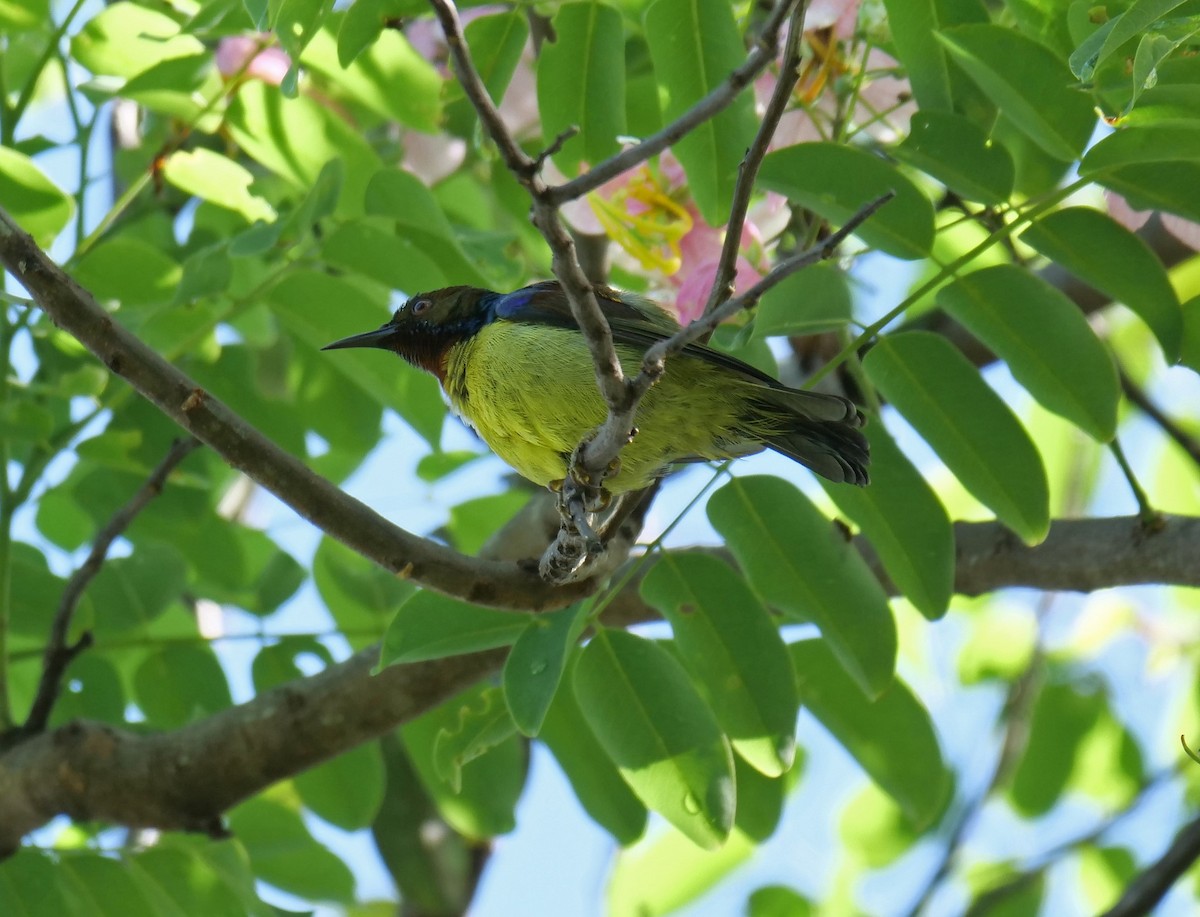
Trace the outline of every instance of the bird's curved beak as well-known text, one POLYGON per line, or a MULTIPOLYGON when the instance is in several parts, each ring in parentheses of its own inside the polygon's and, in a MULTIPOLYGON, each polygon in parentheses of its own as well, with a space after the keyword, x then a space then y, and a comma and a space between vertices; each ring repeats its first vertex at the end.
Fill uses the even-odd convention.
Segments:
POLYGON ((397 333, 396 327, 390 322, 375 330, 358 334, 338 340, 325 346, 320 349, 325 350, 351 348, 367 348, 392 349, 391 342, 395 340, 397 333))

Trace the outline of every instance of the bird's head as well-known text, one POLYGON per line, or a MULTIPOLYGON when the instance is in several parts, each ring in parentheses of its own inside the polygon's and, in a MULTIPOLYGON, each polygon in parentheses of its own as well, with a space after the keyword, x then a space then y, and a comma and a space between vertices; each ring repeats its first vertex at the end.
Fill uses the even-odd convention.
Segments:
POLYGON ((377 329, 341 339, 325 346, 323 350, 350 348, 376 348, 395 352, 412 364, 433 373, 440 379, 444 376, 446 355, 452 345, 474 334, 494 317, 490 304, 496 295, 487 290, 465 286, 455 286, 414 295, 398 308, 390 320, 377 329))

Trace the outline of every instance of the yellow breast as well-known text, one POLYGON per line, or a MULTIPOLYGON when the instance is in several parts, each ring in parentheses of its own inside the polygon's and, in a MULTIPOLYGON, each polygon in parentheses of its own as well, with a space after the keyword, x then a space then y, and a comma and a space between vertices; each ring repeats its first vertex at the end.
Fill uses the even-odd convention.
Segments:
MULTIPOLYGON (((548 326, 496 321, 450 349, 443 384, 454 410, 468 422, 497 454, 524 477, 542 486, 565 478, 569 458, 581 439, 602 423, 607 413, 596 385, 592 359, 579 332, 548 326)), ((702 361, 681 356, 671 361, 665 376, 644 398, 637 416, 638 435, 621 453, 619 472, 605 481, 606 489, 618 493, 648 486, 672 461, 718 459, 759 451, 761 442, 747 440, 739 428, 749 384, 702 361)), ((625 373, 637 372, 642 356, 640 349, 617 345, 625 373)))

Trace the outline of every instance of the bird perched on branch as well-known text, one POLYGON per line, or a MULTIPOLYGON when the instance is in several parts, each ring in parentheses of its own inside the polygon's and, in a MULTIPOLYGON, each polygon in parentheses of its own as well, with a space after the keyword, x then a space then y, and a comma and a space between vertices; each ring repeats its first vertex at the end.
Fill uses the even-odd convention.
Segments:
MULTIPOLYGON (((557 488, 567 474, 570 458, 580 441, 604 421, 607 409, 597 386, 589 348, 572 315, 566 295, 557 282, 543 282, 506 294, 461 285, 414 295, 382 327, 328 344, 324 349, 367 347, 389 350, 438 377, 453 409, 518 473, 537 484, 557 488)), ((605 490, 615 494, 646 487, 677 463, 735 458, 770 448, 837 482, 867 484, 868 445, 859 429, 864 419, 851 402, 838 396, 792 389, 729 355, 700 344, 692 344, 667 361, 665 375, 646 393, 637 413, 637 431, 619 457, 619 465, 604 481, 605 490)), ((674 319, 650 301, 601 287, 596 297, 608 321, 624 373, 636 374, 646 348, 680 330, 674 319)))

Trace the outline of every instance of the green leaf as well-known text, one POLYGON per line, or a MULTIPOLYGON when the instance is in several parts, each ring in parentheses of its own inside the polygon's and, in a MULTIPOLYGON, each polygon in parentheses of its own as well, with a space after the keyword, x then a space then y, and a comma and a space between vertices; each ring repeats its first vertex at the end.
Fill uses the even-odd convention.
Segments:
POLYGON ((944 310, 997 353, 1007 363, 1014 376, 1043 406, 1071 421, 1100 442, 1109 442, 1115 436, 1120 389, 1112 357, 1093 331, 1080 310, 1068 297, 1034 274, 1015 265, 1001 264, 965 274, 940 290, 936 300, 944 310))
POLYGON ((994 602, 970 616, 970 631, 958 654, 957 671, 959 681, 964 685, 973 685, 986 680, 1013 681, 1027 670, 1037 646, 1038 624, 1031 611, 1023 607, 1006 607, 994 602))
POLYGON ((0 146, 0 201, 20 226, 43 248, 49 247, 74 214, 74 200, 45 175, 31 159, 15 150, 0 146))
POLYGON ((1085 42, 1071 59, 1071 67, 1082 81, 1088 81, 1101 66, 1128 41, 1144 33, 1146 29, 1177 7, 1183 4, 1186 0, 1136 0, 1129 8, 1094 32, 1092 43, 1085 42), (1103 39, 1098 48, 1091 48, 1098 36, 1103 39), (1083 51, 1085 46, 1094 53, 1089 54, 1083 51))
POLYGON ((896 55, 905 66, 915 97, 922 111, 949 111, 953 105, 949 66, 944 49, 935 39, 935 33, 941 24, 936 0, 883 0, 896 55))
POLYGON ((1137 861, 1130 850, 1120 847, 1098 847, 1090 844, 1078 850, 1079 886, 1084 894, 1088 910, 1098 913, 1106 912, 1122 897, 1133 882, 1138 872, 1137 861))
POLYGON ((192 123, 195 129, 207 133, 219 130, 219 115, 205 108, 206 100, 219 97, 223 89, 223 81, 213 65, 213 56, 210 51, 186 56, 165 59, 131 77, 119 91, 119 95, 155 112, 192 123))
POLYGON ((877 553, 888 575, 909 601, 928 619, 935 620, 944 615, 948 607, 954 583, 955 549, 954 534, 947 511, 925 479, 900 450, 882 423, 875 422, 865 428, 871 451, 871 485, 865 488, 819 480, 840 511, 858 525, 877 553))
POLYGON ((433 483, 444 479, 466 465, 481 458, 481 453, 468 450, 455 450, 453 451, 437 451, 424 456, 418 461, 416 469, 417 476, 424 482, 433 483))
POLYGON ((1183 343, 1181 349, 1181 362, 1185 365, 1200 373, 1200 294, 1187 301, 1182 307, 1184 322, 1184 330, 1183 343))
POLYGON ((296 659, 307 656, 315 656, 324 668, 334 664, 333 657, 327 647, 314 637, 292 635, 280 639, 278 643, 263 646, 255 656, 251 672, 255 691, 260 694, 291 681, 305 677, 305 672, 297 663, 296 659))
POLYGON ((348 66, 340 62, 340 47, 330 31, 323 30, 314 35, 301 60, 304 66, 325 75, 343 96, 363 106, 380 117, 425 132, 438 132, 442 115, 442 97, 444 79, 433 64, 416 51, 403 32, 397 29, 384 29, 348 66))
POLYGON ((1093 686, 1085 688, 1069 683, 1050 683, 1043 688, 1033 708, 1025 750, 1014 772, 1009 792, 1010 799, 1017 811, 1028 817, 1044 814, 1057 804, 1069 781, 1085 737, 1096 726, 1105 705, 1103 694, 1093 686))
POLYGON ((864 695, 823 640, 803 640, 788 647, 796 670, 801 701, 855 759, 875 783, 896 801, 917 828, 928 826, 940 815, 950 795, 952 776, 943 759, 931 718, 918 699, 902 681, 895 679, 885 692, 873 699, 864 695))
POLYGON ((182 267, 182 275, 176 288, 172 306, 190 305, 201 299, 212 297, 225 291, 231 282, 233 274, 233 264, 228 247, 224 242, 195 251, 184 260, 182 267))
POLYGON ((232 701, 225 675, 214 653, 206 646, 166 645, 146 655, 134 674, 133 685, 136 701, 150 723, 157 729, 175 728, 232 706, 232 701))
POLYGON ((260 220, 270 223, 275 217, 275 211, 264 199, 253 194, 249 189, 255 178, 245 167, 226 157, 204 147, 188 151, 177 151, 168 158, 162 172, 164 179, 183 191, 238 213, 250 223, 260 220))
POLYGON ((1043 690, 1034 708, 1026 750, 1013 775, 1009 798, 1020 813, 1031 815, 1042 814, 1057 805, 1064 791, 1071 789, 1091 797, 1106 808, 1118 809, 1128 805, 1138 794, 1146 776, 1139 746, 1122 723, 1115 717, 1106 693, 1098 682, 1050 682, 1043 690))
POLYGON ((570 687, 574 682, 574 668, 581 654, 577 651, 569 657, 565 678, 567 689, 556 691, 541 726, 539 737, 550 750, 570 782, 577 798, 588 814, 623 846, 631 845, 644 833, 647 820, 647 809, 631 790, 585 720, 574 691, 570 687))
POLYGON ((670 623, 681 658, 738 754, 761 773, 775 778, 790 769, 795 759, 795 723, 799 708, 794 675, 782 638, 770 615, 742 578, 717 558, 671 552, 663 555, 642 581, 641 592, 644 598, 662 612, 670 623))
POLYGON ((321 257, 330 264, 350 271, 356 271, 393 289, 408 292, 437 289, 448 285, 449 279, 440 267, 423 251, 406 238, 372 223, 364 220, 342 224, 324 240, 321 249, 321 257))
POLYGON ((368 742, 346 751, 327 761, 297 775, 294 779, 295 787, 300 800, 307 808, 326 821, 346 831, 353 831, 370 826, 382 802, 384 791, 384 767, 377 743, 368 742))
POLYGON ((427 254, 445 275, 454 279, 456 283, 488 286, 489 282, 466 253, 440 204, 416 176, 397 169, 383 169, 371 176, 366 189, 365 207, 368 214, 388 217, 395 222, 397 233, 427 254))
POLYGON ((347 67, 365 50, 378 39, 384 27, 384 17, 383 0, 356 0, 345 12, 337 32, 337 50, 338 62, 343 68, 347 67))
POLYGON ((190 57, 207 53, 204 44, 194 36, 181 33, 179 24, 167 14, 133 2, 118 2, 101 9, 71 40, 70 51, 74 60, 95 74, 130 78, 168 59, 190 57))
POLYGON ((607 913, 624 917, 666 917, 673 914, 706 910, 699 899, 749 860, 757 850, 754 842, 736 829, 720 848, 712 850, 698 848, 689 838, 677 832, 660 832, 617 859, 608 881, 607 896, 607 913))
POLYGON ((16 915, 34 915, 38 917, 52 917, 56 915, 86 913, 86 900, 79 892, 60 881, 56 865, 47 853, 26 847, 18 849, 0 872, 0 912, 16 915))
POLYGON ((540 614, 531 621, 517 639, 504 665, 503 680, 505 699, 517 728, 526 736, 537 736, 560 685, 569 651, 579 637, 587 616, 583 616, 584 605, 580 603, 554 612, 540 614))
POLYGON ((314 839, 296 809, 275 798, 257 796, 241 804, 229 814, 230 828, 248 853, 256 877, 286 892, 306 899, 347 903, 354 900, 355 878, 345 862, 314 839))
POLYGON ((1050 213, 1038 220, 1022 233, 1021 240, 1097 289, 1132 309, 1154 332, 1169 362, 1175 362, 1179 358, 1183 329, 1181 306, 1162 263, 1143 240, 1100 211, 1084 207, 1072 207, 1050 213))
POLYGON ((856 230, 855 234, 868 244, 898 258, 912 260, 928 256, 933 242, 934 218, 932 205, 922 192, 896 168, 884 160, 863 150, 829 142, 813 142, 787 147, 766 155, 758 177, 761 184, 812 210, 836 225, 842 224, 868 203, 893 190, 896 196, 856 230))
POLYGON ((584 649, 574 673, 574 687, 582 712, 597 738, 640 799, 700 846, 710 850, 723 844, 732 829, 734 814, 734 780, 732 756, 728 743, 679 662, 657 644, 624 631, 600 630, 584 649))
POLYGON ((435 761, 435 751, 439 733, 457 731, 462 710, 481 707, 479 697, 487 688, 477 685, 405 725, 402 730, 405 745, 422 784, 436 803, 443 818, 457 831, 475 839, 492 837, 512 831, 515 827, 515 807, 525 782, 527 761, 522 742, 515 733, 481 755, 463 763, 460 770, 461 786, 456 790, 439 774, 435 761))
POLYGON ((505 646, 514 642, 535 618, 533 614, 498 611, 482 608, 429 591, 422 591, 415 594, 398 609, 388 629, 382 647, 379 667, 441 658, 505 646))
POLYGON ((814 912, 811 902, 793 889, 780 885, 758 887, 748 898, 746 910, 747 917, 809 917, 814 912))
POLYGON ((64 674, 62 689, 53 709, 52 725, 61 725, 77 718, 86 718, 114 724, 124 723, 127 700, 120 674, 114 664, 105 657, 94 654, 81 654, 73 660, 64 674))
POLYGON ((100 300, 115 299, 125 308, 169 303, 182 277, 182 266, 159 248, 129 235, 120 235, 102 242, 86 252, 74 267, 74 278, 100 300))
POLYGON ((446 528, 456 548, 464 554, 476 555, 489 540, 514 518, 529 501, 530 491, 522 489, 511 489, 502 492, 464 501, 452 507, 446 528))
MULTIPOLYGON (((162 917, 163 913, 150 902, 157 890, 146 886, 151 884, 139 869, 133 868, 123 860, 88 852, 72 851, 58 859, 55 884, 61 887, 77 890, 92 907, 79 912, 100 917, 162 917)), ((0 890, 0 905, 6 913, 37 913, 32 909, 10 909, 0 890)), ((11 868, 6 865, 5 872, 11 868)))
MULTIPOLYGON (((483 15, 471 20, 465 27, 464 32, 473 62, 493 103, 500 104, 515 72, 529 37, 529 28, 526 16, 515 10, 491 15, 483 15)), ((448 90, 451 100, 447 105, 447 122, 454 133, 466 135, 473 129, 477 116, 473 106, 466 97, 459 84, 455 81, 448 90)), ((539 61, 539 68, 545 65, 545 57, 539 61)))
POLYGON ((1200 162, 1200 124, 1167 122, 1138 125, 1115 131, 1100 141, 1089 150, 1080 163, 1080 174, 1085 177, 1093 177, 1100 173, 1125 165, 1143 163, 1157 163, 1173 161, 1200 162))
POLYGON ((897 803, 874 784, 868 784, 846 804, 839 819, 839 833, 847 853, 871 869, 881 869, 893 863, 909 850, 918 839, 912 823, 897 803))
POLYGON ((273 0, 269 5, 272 12, 270 25, 280 44, 290 59, 291 64, 280 85, 283 94, 290 99, 296 98, 299 67, 302 52, 317 34, 332 8, 332 0, 273 0))
POLYGON ((330 159, 340 159, 345 167, 345 188, 339 202, 339 214, 346 217, 361 214, 367 181, 380 167, 380 160, 363 136, 327 107, 304 95, 285 100, 278 90, 255 80, 240 86, 227 111, 226 123, 234 140, 243 152, 297 188, 306 191, 315 185, 330 159))
POLYGON ((1191 40, 1200 30, 1200 19, 1194 17, 1181 29, 1175 30, 1169 35, 1156 32, 1142 35, 1139 39, 1138 46, 1134 56, 1132 75, 1133 88, 1126 112, 1137 104, 1144 91, 1155 86, 1159 78, 1158 69, 1161 64, 1182 45, 1191 40))
POLYGON ((396 611, 416 590, 415 585, 400 579, 333 539, 325 536, 319 545, 313 559, 313 580, 322 599, 339 627, 356 648, 379 639, 385 632, 396 611))
POLYGON ((1011 156, 1004 146, 994 142, 983 129, 967 118, 950 112, 930 112, 922 110, 912 116, 909 136, 893 151, 898 158, 930 175, 967 200, 996 206, 1007 201, 1012 193, 1015 181, 1015 167, 1011 156))
POLYGON ((707 505, 710 521, 726 540, 756 593, 790 617, 815 623, 863 691, 876 695, 885 690, 892 681, 897 649, 895 624, 881 586, 847 538, 794 486, 780 478, 761 476, 737 477, 714 494, 707 505))
POLYGON ((843 327, 850 321, 852 310, 852 297, 846 272, 839 267, 826 263, 820 263, 790 275, 767 292, 755 312, 753 334, 759 338, 780 335, 809 334, 843 327))
POLYGON ((54 430, 55 422, 54 415, 47 409, 31 401, 13 399, 0 404, 0 437, 12 441, 20 441, 32 443, 46 443, 54 430))
POLYGON ((735 755, 735 774, 737 809, 735 817, 735 829, 754 840, 762 843, 773 835, 780 823, 787 795, 799 777, 804 760, 803 754, 797 754, 790 770, 779 777, 768 777, 751 765, 741 755, 735 755))
POLYGON ((1189 162, 1175 160, 1155 163, 1135 163, 1099 173, 1096 179, 1098 183, 1125 196, 1134 210, 1160 210, 1177 214, 1195 222, 1200 222, 1200 162, 1189 162))
MULTIPOLYGON (((357 288, 346 281, 319 272, 298 270, 288 274, 266 294, 267 302, 284 325, 314 351, 341 337, 377 327, 387 320, 387 314, 357 288)), ((436 380, 390 354, 361 352, 356 354, 340 353, 324 354, 330 365, 378 403, 395 411, 432 445, 439 440, 445 412, 436 380)))
POLYGON ((44 30, 49 19, 49 0, 0 0, 0 24, 7 30, 15 31, 24 30, 44 30))
POLYGON ((542 43, 537 70, 537 93, 545 146, 572 126, 580 131, 578 136, 567 141, 554 158, 565 175, 576 175, 581 159, 593 165, 620 151, 618 137, 625 133, 625 70, 624 33, 621 12, 603 3, 586 1, 562 5, 552 20, 554 40, 542 43))
POLYGON ((184 561, 175 551, 163 545, 146 544, 129 556, 107 560, 89 587, 89 594, 96 610, 96 636, 111 636, 145 626, 163 613, 172 602, 180 598, 185 587, 187 573, 184 561))
MULTIPOLYGON (((731 72, 745 60, 745 50, 729 4, 722 0, 655 0, 645 14, 645 33, 659 87, 667 95, 662 118, 669 123, 726 80, 731 72)), ((743 91, 727 109, 697 127, 671 147, 683 167, 693 199, 704 220, 715 227, 725 223, 740 163, 755 134, 755 119, 751 95, 743 91)))
POLYGON ((885 335, 867 355, 863 366, 870 380, 938 454, 965 487, 1024 540, 1032 545, 1044 538, 1049 528, 1049 496, 1045 470, 1039 453, 1011 409, 984 382, 975 367, 943 337, 927 332, 908 332, 885 335))
POLYGON ((949 51, 952 59, 967 72, 985 94, 1023 132, 1048 154, 1062 161, 1073 161, 1081 154, 1095 127, 1096 118, 1090 98, 1073 87, 1073 76, 1058 56, 1044 45, 1008 27, 994 24, 970 24, 942 30, 935 36, 949 51))
POLYGON ((456 794, 462 790, 462 775, 463 767, 514 736, 517 729, 505 703, 503 691, 498 687, 489 684, 471 698, 471 703, 461 703, 457 709, 457 718, 452 722, 442 726, 435 737, 433 748, 433 762, 437 774, 456 794))

